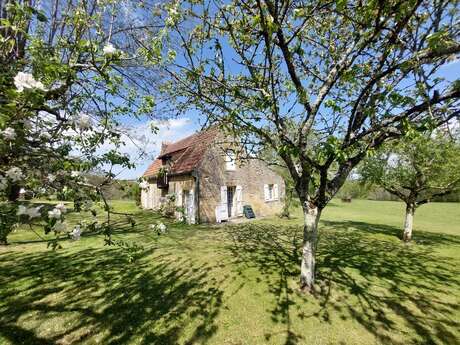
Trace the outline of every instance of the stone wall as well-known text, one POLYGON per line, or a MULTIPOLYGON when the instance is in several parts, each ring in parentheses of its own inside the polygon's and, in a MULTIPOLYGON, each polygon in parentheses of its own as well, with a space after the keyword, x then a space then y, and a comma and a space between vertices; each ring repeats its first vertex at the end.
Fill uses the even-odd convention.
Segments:
MULTIPOLYGON (((141 198, 142 203, 142 207, 148 209, 157 209, 160 205, 164 198, 168 194, 175 194, 179 197, 176 200, 180 199, 180 196, 183 190, 193 190, 195 187, 195 183, 194 178, 190 175, 182 175, 178 176, 173 176, 168 179, 169 184, 168 189, 161 189, 157 187, 156 179, 152 178, 148 179, 149 187, 148 189, 142 191, 141 198)), ((179 202, 176 206, 180 206, 179 202)))
MULTIPOLYGON (((148 180, 149 188, 141 192, 141 204, 143 208, 157 210, 166 200, 166 195, 171 194, 175 194, 176 198, 176 207, 182 207, 184 202, 182 197, 183 195, 183 191, 191 191, 195 195, 195 179, 190 175, 181 175, 179 176, 173 176, 168 179, 169 184, 167 189, 161 189, 157 187, 156 178, 151 178, 148 180)), ((194 219, 196 218, 197 210, 197 201, 195 198, 195 204, 194 211, 195 215, 194 219)), ((179 218, 183 215, 179 212, 176 212, 176 218, 179 218)))
POLYGON ((159 207, 162 194, 162 193, 161 189, 157 188, 156 180, 150 179, 148 180, 149 186, 148 188, 141 191, 141 206, 145 209, 156 209, 159 207))
POLYGON ((242 186, 242 193, 243 205, 251 205, 257 217, 264 216, 273 215, 280 212, 282 208, 285 191, 285 187, 283 179, 269 168, 264 162, 257 160, 245 161, 244 165, 237 161, 236 167, 234 171, 227 171, 226 167, 224 150, 217 145, 208 149, 198 169, 199 173, 200 211, 200 222, 215 222, 215 209, 221 202, 221 186, 242 186), (278 184, 278 200, 270 201, 265 201, 264 188, 266 184, 278 184))

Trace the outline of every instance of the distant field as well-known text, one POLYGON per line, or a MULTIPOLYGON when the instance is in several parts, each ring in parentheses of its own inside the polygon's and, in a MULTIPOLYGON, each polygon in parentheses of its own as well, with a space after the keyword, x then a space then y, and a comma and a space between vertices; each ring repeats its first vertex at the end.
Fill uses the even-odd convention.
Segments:
MULTIPOLYGON (((328 207, 324 214, 324 219, 331 220, 345 220, 366 222, 398 227, 402 228, 404 220, 405 210, 405 205, 402 203, 388 201, 353 200, 351 204, 345 205, 339 201, 333 203, 332 206, 339 206, 337 207, 328 207)), ((420 206, 417 210, 414 219, 414 236, 417 230, 423 231, 436 232, 455 235, 460 235, 460 203, 433 203, 420 206)))
MULTIPOLYGON (((413 245, 404 245, 398 238, 403 223, 404 207, 402 203, 354 200, 349 205, 335 200, 323 213, 318 251, 317 284, 321 291, 315 296, 300 294, 297 287, 302 215, 298 209, 288 221, 275 218, 228 226, 190 226, 168 223, 169 233, 160 237, 149 230, 149 224, 161 219, 155 213, 140 210, 130 201, 113 201, 114 208, 135 214, 137 226, 121 226, 113 238, 143 245, 143 250, 135 263, 128 263, 126 252, 119 248, 104 246, 102 235, 83 236, 79 242, 64 241, 64 249, 54 252, 46 248, 47 243, 28 230, 19 229, 10 237, 11 245, 0 249, 0 344, 192 344, 241 345, 284 344, 460 344, 460 204, 436 203, 422 206, 416 213, 413 245)), ((81 218, 75 214, 70 214, 69 223, 81 218)))

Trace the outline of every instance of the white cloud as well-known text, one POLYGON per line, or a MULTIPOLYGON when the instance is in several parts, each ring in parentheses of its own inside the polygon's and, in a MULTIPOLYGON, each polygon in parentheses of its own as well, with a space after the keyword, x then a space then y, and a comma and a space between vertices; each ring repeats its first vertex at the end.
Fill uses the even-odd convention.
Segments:
MULTIPOLYGON (((120 150, 121 152, 129 155, 136 164, 136 168, 128 170, 114 170, 118 178, 127 179, 135 179, 141 176, 148 166, 158 155, 163 141, 173 142, 192 134, 196 131, 198 126, 192 122, 189 118, 185 117, 163 121, 159 121, 155 120, 142 123, 136 126, 125 127, 122 131, 124 132, 121 139, 126 144, 120 150), (152 126, 158 128, 157 132, 152 133, 152 126), (141 153, 145 153, 140 157, 141 153)), ((106 151, 113 147, 106 145, 99 150, 102 152, 106 151)))
POLYGON ((174 129, 175 128, 179 128, 183 127, 187 125, 191 122, 189 118, 176 118, 178 119, 173 119, 165 121, 166 123, 161 124, 166 128, 174 129))

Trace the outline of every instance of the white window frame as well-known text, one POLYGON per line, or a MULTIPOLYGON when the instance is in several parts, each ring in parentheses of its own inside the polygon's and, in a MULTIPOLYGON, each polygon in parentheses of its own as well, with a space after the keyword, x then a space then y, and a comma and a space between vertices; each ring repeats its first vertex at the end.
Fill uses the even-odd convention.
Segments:
POLYGON ((268 184, 268 199, 270 200, 274 200, 274 184, 268 184))
POLYGON ((275 201, 279 200, 279 190, 278 185, 274 183, 269 183, 271 184, 264 184, 264 196, 265 202, 268 202, 275 201))
POLYGON ((225 158, 226 170, 228 171, 232 171, 236 170, 236 156, 235 151, 231 149, 227 149, 225 152, 225 158))

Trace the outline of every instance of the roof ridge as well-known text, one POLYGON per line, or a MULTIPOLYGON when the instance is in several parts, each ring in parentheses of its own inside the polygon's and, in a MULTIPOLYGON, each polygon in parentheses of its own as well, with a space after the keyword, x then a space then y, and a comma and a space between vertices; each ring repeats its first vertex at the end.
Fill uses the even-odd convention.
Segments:
POLYGON ((170 170, 172 174, 177 173, 182 173, 186 171, 191 171, 197 167, 203 160, 205 155, 209 148, 212 141, 218 136, 219 130, 219 126, 211 126, 206 129, 195 133, 172 144, 169 151, 167 147, 165 152, 161 153, 156 159, 148 168, 144 174, 144 176, 153 176, 158 169, 161 163, 155 164, 158 160, 160 163, 162 159, 169 156, 171 160, 170 170))
POLYGON ((183 149, 186 149, 194 144, 195 144, 195 140, 201 136, 219 127, 216 126, 210 126, 209 128, 203 129, 188 136, 171 143, 166 146, 164 151, 157 157, 160 158, 169 154, 179 151, 183 149))

